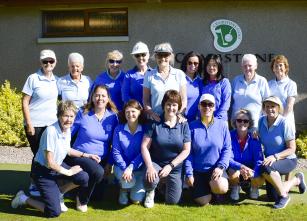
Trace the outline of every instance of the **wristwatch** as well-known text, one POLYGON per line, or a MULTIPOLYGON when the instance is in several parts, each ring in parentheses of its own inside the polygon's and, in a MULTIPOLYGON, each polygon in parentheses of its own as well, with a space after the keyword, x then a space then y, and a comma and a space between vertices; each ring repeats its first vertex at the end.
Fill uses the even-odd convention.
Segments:
POLYGON ((224 167, 220 165, 221 166, 218 166, 219 169, 224 170, 224 167))
POLYGON ((169 164, 170 165, 173 170, 175 166, 174 165, 171 161, 169 164))

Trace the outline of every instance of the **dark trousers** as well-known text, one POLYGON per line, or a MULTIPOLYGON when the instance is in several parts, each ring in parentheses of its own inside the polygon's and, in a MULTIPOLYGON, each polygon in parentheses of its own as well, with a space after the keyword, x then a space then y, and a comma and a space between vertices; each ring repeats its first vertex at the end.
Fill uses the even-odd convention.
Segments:
MULTIPOLYGON (((165 176, 165 184, 166 188, 165 189, 165 202, 168 204, 175 204, 179 203, 181 197, 182 191, 182 172, 181 168, 174 168, 166 178, 165 176)), ((144 176, 144 183, 145 189, 147 192, 153 190, 155 190, 158 185, 160 181, 160 179, 158 176, 152 183, 148 182, 146 178, 146 174, 144 176)), ((152 163, 155 169, 158 173, 163 168, 154 162, 152 163)), ((146 169, 145 172, 146 173, 146 169)))
MULTIPOLYGON (((42 135, 42 134, 46 128, 46 126, 44 127, 34 127, 35 133, 32 137, 32 135, 28 135, 27 132, 26 135, 27 139, 30 145, 31 150, 35 158, 35 156, 39 148, 40 139, 42 135)), ((25 130, 26 132, 26 127, 25 126, 25 130)))
POLYGON ((79 190, 78 194, 80 202, 83 205, 88 204, 89 201, 91 197, 98 200, 102 198, 103 190, 105 186, 103 182, 102 181, 104 174, 104 167, 106 163, 105 161, 101 161, 100 164, 93 160, 88 158, 76 157, 71 157, 67 156, 65 160, 66 163, 71 166, 79 165, 89 176, 89 180, 88 185, 87 187, 80 187, 79 190))
MULTIPOLYGON (((41 194, 42 199, 45 205, 44 211, 44 215, 49 218, 53 217, 57 217, 61 214, 60 199, 60 190, 58 185, 58 181, 61 180, 69 181, 84 188, 87 188, 89 178, 87 173, 84 170, 72 176, 66 176, 58 173, 46 167, 34 162, 31 169, 33 179, 41 194)), ((69 169, 70 167, 64 163, 62 163, 62 167, 69 169)))

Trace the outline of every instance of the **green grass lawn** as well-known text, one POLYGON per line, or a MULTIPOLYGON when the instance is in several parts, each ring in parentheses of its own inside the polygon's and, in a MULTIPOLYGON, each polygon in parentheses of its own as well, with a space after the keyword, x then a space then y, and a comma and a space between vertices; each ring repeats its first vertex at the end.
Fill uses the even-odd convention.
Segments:
MULTIPOLYGON (((199 207, 194 204, 189 196, 188 192, 184 192, 184 201, 181 205, 172 206, 161 203, 156 203, 154 208, 150 209, 146 209, 140 205, 130 205, 126 207, 120 207, 117 203, 118 192, 116 186, 111 186, 104 196, 104 200, 100 202, 90 202, 88 213, 81 213, 75 210, 75 202, 67 198, 66 203, 70 210, 54 220, 67 220, 71 221, 80 220, 88 220, 92 221, 99 220, 152 220, 156 221, 163 220, 174 220, 178 221, 183 220, 255 220, 259 221, 268 220, 307 220, 307 194, 299 194, 297 188, 290 192, 291 200, 287 208, 280 210, 275 210, 271 207, 273 203, 265 201, 265 191, 261 189, 259 201, 250 200, 245 198, 245 194, 241 193, 243 200, 236 204, 228 202, 222 205, 212 205, 205 207, 199 207)), ((15 193, 20 189, 26 190, 29 184, 29 175, 30 165, 0 164, 0 221, 15 220, 40 220, 44 219, 39 212, 30 208, 11 209, 10 204, 11 200, 15 193)), ((304 171, 306 178, 307 176, 307 171, 304 171)))

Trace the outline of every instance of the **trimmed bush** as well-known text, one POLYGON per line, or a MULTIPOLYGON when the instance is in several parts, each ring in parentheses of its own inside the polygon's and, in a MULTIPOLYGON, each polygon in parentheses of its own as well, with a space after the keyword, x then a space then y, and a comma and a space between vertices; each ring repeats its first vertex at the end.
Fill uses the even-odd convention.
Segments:
POLYGON ((12 89, 10 86, 10 82, 6 80, 2 86, 1 84, 0 93, 0 145, 19 146, 28 146, 28 142, 24 131, 23 122, 22 108, 21 103, 22 94, 16 90, 16 88, 12 89))
POLYGON ((296 143, 297 147, 296 152, 297 156, 303 158, 307 159, 307 130, 303 130, 305 131, 301 132, 296 140, 296 143))

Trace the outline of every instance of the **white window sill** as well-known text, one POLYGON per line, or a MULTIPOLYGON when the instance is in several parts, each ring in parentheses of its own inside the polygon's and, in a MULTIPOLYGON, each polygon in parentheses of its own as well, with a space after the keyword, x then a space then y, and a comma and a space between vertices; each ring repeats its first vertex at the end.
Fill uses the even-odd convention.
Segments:
POLYGON ((109 36, 105 37, 68 37, 50 38, 39 38, 37 39, 37 43, 70 43, 89 42, 127 42, 129 41, 129 37, 127 36, 109 36))

